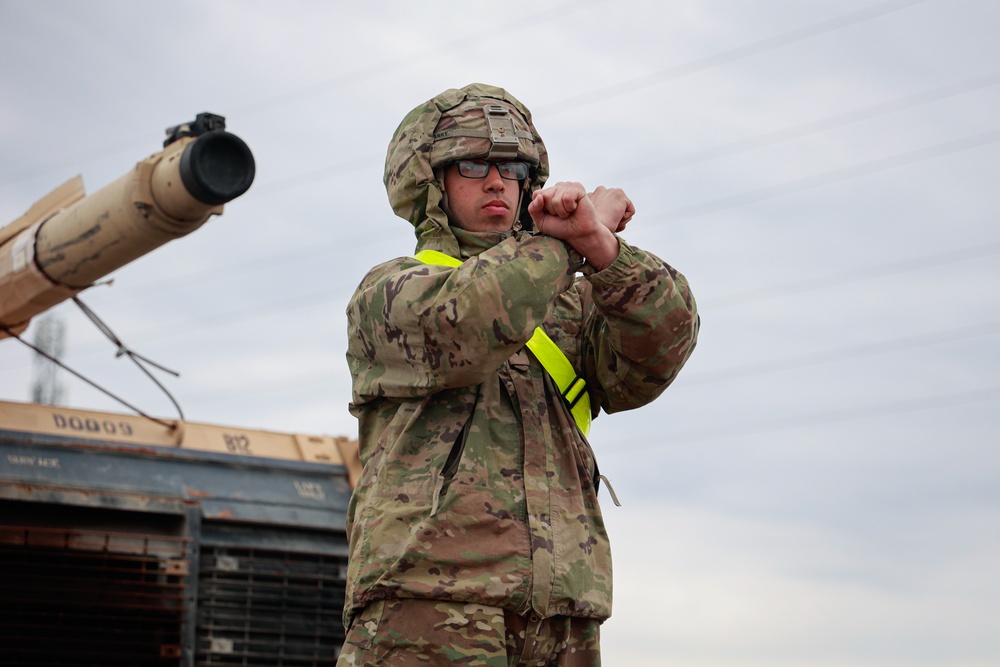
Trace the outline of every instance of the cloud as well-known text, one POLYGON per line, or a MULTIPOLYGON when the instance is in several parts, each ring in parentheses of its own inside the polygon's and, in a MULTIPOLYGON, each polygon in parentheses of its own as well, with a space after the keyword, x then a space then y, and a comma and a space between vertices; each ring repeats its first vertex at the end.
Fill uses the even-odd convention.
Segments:
MULTIPOLYGON (((995 329, 1000 279, 995 269, 997 127, 1000 8, 984 0, 941 2, 612 2, 465 4, 269 2, 0 2, 0 144, 0 221, 12 220, 64 179, 81 172, 93 192, 160 147, 164 129, 206 110, 221 113, 255 153, 259 172, 252 190, 199 230, 116 272, 114 286, 88 289, 82 297, 130 346, 183 374, 165 381, 192 420, 286 431, 352 435, 343 312, 351 292, 371 265, 412 251, 411 227, 391 214, 381 182, 384 150, 403 114, 442 89, 480 80, 503 85, 530 106, 553 159, 553 179, 622 186, 638 207, 625 238, 664 257, 690 278, 701 308, 703 334, 689 365, 660 401, 630 414, 603 416, 594 423, 594 448, 626 507, 609 510, 618 571, 617 614, 606 628, 607 664, 718 666, 978 667, 996 663, 997 510, 996 400, 1000 370, 995 329)), ((69 305, 61 305, 70 330, 66 360, 103 385, 153 411, 170 416, 171 405, 69 305)), ((26 400, 32 376, 31 354, 12 340, 0 342, 0 400, 26 400)), ((124 410, 110 399, 64 375, 73 407, 124 410)))
POLYGON ((994 650, 994 597, 1000 578, 997 572, 983 580, 997 544, 995 535, 969 540, 969 535, 998 520, 996 513, 974 516, 947 511, 930 525, 884 526, 891 537, 906 536, 888 543, 876 536, 861 539, 803 521, 769 520, 670 503, 608 510, 608 520, 616 552, 616 610, 603 632, 604 645, 625 664, 644 665, 680 664, 702 667, 721 665, 984 665, 994 650), (940 545, 955 539, 968 551, 941 558, 940 545))

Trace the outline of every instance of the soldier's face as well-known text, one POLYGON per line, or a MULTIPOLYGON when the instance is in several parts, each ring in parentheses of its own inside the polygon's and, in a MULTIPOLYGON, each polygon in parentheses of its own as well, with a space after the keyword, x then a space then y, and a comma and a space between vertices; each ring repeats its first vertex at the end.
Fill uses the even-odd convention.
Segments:
POLYGON ((467 178, 461 175, 454 164, 445 169, 444 184, 448 199, 448 206, 454 219, 461 228, 471 231, 506 231, 510 230, 516 218, 520 181, 502 179, 495 165, 491 167, 485 178, 467 178))

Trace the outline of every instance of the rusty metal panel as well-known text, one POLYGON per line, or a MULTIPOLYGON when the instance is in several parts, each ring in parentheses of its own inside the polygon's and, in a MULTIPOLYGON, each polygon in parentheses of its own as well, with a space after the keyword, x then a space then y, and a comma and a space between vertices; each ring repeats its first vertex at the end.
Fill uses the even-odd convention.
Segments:
POLYGON ((0 502, 0 622, 0 665, 146 665, 157 667, 180 665, 192 637, 196 584, 197 546, 190 532, 200 521, 181 505, 174 505, 174 515, 4 500, 0 502))
MULTIPOLYGON (((298 454, 287 458, 149 444, 88 437, 86 421, 74 421, 85 433, 54 433, 52 427, 23 430, 4 421, 0 416, 0 665, 36 664, 135 666, 254 665, 292 667, 333 663, 343 639, 342 612, 347 551, 344 525, 351 488, 346 468, 306 454, 311 446, 325 443, 290 435, 298 454)), ((119 422, 89 427, 126 432, 119 422)), ((35 417, 43 422, 60 413, 37 411, 35 417)))
POLYGON ((118 503, 135 507, 164 498, 181 499, 197 503, 206 517, 223 520, 249 521, 326 529, 344 527, 350 491, 346 470, 339 466, 182 450, 125 445, 96 445, 91 442, 38 440, 33 438, 12 438, 10 433, 0 432, 0 482, 0 497, 41 501, 55 488, 64 499, 68 493, 77 493, 77 503, 118 503), (97 498, 102 493, 119 499, 97 498))
POLYGON ((319 553, 296 553, 280 550, 220 546, 204 548, 201 559, 196 640, 196 664, 200 666, 237 665, 255 665, 281 667, 311 667, 334 664, 344 637, 344 631, 340 618, 345 592, 346 557, 319 553))

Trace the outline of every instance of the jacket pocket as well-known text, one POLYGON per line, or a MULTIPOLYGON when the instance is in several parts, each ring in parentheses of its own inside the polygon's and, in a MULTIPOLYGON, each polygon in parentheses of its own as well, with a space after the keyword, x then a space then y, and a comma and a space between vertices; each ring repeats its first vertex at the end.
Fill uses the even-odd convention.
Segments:
POLYGON ((480 392, 478 387, 472 404, 469 409, 467 418, 441 469, 438 473, 434 491, 430 516, 434 516, 439 508, 441 498, 445 496, 457 471, 463 455, 468 437, 471 424, 473 420, 478 402, 480 392))

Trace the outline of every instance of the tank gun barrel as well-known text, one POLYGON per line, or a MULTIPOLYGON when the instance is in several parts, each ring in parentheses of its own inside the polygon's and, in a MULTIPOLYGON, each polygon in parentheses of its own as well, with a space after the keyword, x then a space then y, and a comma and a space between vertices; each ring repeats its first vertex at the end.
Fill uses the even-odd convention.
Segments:
POLYGON ((224 118, 203 112, 192 122, 168 128, 163 150, 137 163, 132 170, 93 194, 85 197, 81 180, 78 176, 40 200, 23 216, 0 231, 0 323, 15 332, 25 329, 30 319, 88 287, 101 278, 170 241, 193 232, 213 215, 222 215, 223 205, 245 193, 252 183, 256 166, 249 147, 237 136, 226 131, 224 118))

